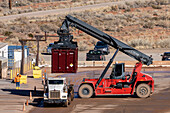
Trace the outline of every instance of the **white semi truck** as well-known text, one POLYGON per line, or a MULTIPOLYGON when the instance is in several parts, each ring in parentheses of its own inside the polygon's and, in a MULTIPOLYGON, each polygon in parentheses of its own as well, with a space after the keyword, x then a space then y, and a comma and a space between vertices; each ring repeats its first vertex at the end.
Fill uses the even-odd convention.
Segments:
POLYGON ((43 84, 44 84, 44 106, 47 106, 49 104, 61 104, 65 107, 67 107, 71 102, 72 100, 73 102, 74 96, 74 89, 72 84, 68 85, 66 81, 66 78, 49 78, 45 79, 45 80, 43 84))

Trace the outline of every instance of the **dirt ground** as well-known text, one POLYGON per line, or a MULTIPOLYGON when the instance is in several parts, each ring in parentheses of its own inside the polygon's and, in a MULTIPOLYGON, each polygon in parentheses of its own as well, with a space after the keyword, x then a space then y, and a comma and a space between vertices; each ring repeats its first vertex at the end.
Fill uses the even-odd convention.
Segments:
MULTIPOLYGON (((48 107, 43 107, 42 103, 44 102, 42 101, 41 101, 35 105, 34 109, 33 109, 28 113, 48 113, 46 112, 55 113, 66 113, 107 113, 137 113, 166 113, 170 112, 170 83, 170 68, 151 68, 143 69, 142 71, 151 75, 153 78, 155 82, 155 90, 153 94, 151 97, 144 99, 138 98, 134 96, 114 96, 100 97, 96 97, 88 99, 82 99, 77 96, 78 87, 84 77, 94 78, 99 76, 103 70, 103 68, 79 68, 77 73, 75 74, 52 74, 51 77, 59 77, 57 76, 65 77, 72 83, 74 83, 75 93, 75 98, 74 100, 69 107, 65 108, 60 106, 56 106, 56 105, 48 107)), ((126 72, 131 72, 133 68, 128 68, 127 67, 126 72)), ((110 69, 106 75, 107 78, 110 74, 110 69)), ((50 68, 46 68, 48 74, 50 72, 50 68)))

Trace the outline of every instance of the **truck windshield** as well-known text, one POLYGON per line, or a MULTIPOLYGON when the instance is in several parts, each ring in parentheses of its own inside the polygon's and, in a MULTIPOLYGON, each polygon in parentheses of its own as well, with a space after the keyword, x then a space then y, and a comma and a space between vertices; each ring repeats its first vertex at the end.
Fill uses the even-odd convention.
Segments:
POLYGON ((169 56, 170 56, 170 52, 168 53, 164 53, 164 55, 169 56))
POLYGON ((98 55, 103 53, 100 51, 95 51, 91 50, 90 52, 89 50, 89 54, 94 55, 98 55))
POLYGON ((49 47, 52 47, 53 44, 49 44, 49 47))
POLYGON ((96 46, 107 46, 107 44, 103 42, 99 41, 100 42, 97 42, 96 46))
POLYGON ((63 80, 49 80, 49 84, 63 84, 63 80))

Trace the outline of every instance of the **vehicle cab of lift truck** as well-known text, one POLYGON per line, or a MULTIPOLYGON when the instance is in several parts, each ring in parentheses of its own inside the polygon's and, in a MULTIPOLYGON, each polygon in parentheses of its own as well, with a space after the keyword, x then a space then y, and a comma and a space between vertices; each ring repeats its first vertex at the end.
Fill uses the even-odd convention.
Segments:
POLYGON ((140 62, 138 63, 136 63, 136 64, 131 74, 132 75, 126 74, 125 73, 125 64, 123 63, 113 64, 112 69, 112 71, 110 75, 110 78, 103 78, 99 84, 97 88, 95 88, 95 84, 97 83, 98 79, 84 79, 82 83, 79 88, 79 96, 82 98, 89 98, 93 95, 96 96, 121 95, 132 95, 136 94, 138 97, 142 98, 146 98, 150 96, 150 95, 154 90, 154 82, 151 76, 140 72, 142 67, 142 63, 140 62))
POLYGON ((154 90, 154 81, 152 77, 150 75, 143 73, 140 72, 142 67, 142 63, 141 62, 137 62, 133 70, 131 76, 130 74, 126 74, 125 71, 125 65, 124 63, 114 64, 113 63, 112 69, 111 76, 110 74, 110 79, 114 79, 114 88, 120 89, 124 89, 125 92, 123 93, 127 94, 129 93, 128 90, 129 90, 131 95, 136 94, 138 97, 143 98, 149 97, 150 95, 154 90))
POLYGON ((123 63, 116 63, 112 65, 112 71, 110 75, 110 79, 114 79, 114 80, 113 84, 114 83, 113 87, 116 88, 122 88, 120 89, 125 88, 129 88, 130 86, 130 82, 129 84, 130 81, 130 77, 131 79, 131 83, 133 83, 135 79, 135 77, 137 74, 135 71, 133 75, 132 76, 132 78, 130 74, 126 74, 125 71, 125 64, 123 63))

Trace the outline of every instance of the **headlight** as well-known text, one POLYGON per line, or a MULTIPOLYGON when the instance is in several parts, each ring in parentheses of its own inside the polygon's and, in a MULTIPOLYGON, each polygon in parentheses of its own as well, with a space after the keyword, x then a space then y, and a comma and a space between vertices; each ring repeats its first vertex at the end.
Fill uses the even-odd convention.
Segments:
POLYGON ((47 98, 48 97, 48 93, 44 93, 44 98, 47 98))
POLYGON ((62 96, 62 98, 66 98, 66 96, 62 96))
POLYGON ((63 88, 63 92, 67 93, 67 90, 65 85, 63 88))
POLYGON ((107 51, 107 48, 103 48, 103 51, 107 51))

